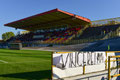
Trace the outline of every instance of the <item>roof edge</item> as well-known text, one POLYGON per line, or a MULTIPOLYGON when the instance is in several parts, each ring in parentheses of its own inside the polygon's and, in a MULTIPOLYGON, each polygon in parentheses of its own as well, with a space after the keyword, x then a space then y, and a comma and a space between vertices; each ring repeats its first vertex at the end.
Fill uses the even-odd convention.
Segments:
POLYGON ((33 17, 42 15, 51 13, 52 12, 57 12, 59 10, 57 8, 55 9, 41 13, 28 17, 18 20, 5 24, 4 25, 4 26, 8 26, 10 24, 21 21, 28 19, 33 17))
POLYGON ((11 24, 21 21, 31 18, 36 16, 40 16, 46 14, 48 14, 54 12, 58 12, 58 11, 63 13, 66 14, 67 14, 76 18, 82 19, 83 20, 87 22, 91 22, 91 20, 87 18, 73 14, 65 11, 60 10, 60 9, 57 8, 55 9, 41 13, 28 17, 18 20, 5 24, 3 25, 5 26, 9 26, 11 24))

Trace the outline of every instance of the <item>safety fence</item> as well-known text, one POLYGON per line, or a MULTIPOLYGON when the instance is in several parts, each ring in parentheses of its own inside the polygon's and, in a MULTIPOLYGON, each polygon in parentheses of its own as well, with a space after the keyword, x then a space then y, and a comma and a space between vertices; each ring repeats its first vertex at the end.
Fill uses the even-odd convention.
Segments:
POLYGON ((108 80, 111 80, 111 78, 120 76, 120 69, 119 71, 120 63, 120 56, 109 56, 108 59, 108 80), (117 62, 117 67, 116 65, 117 70, 116 74, 111 75, 111 62, 117 62), (112 60, 111 61, 111 59, 112 59, 112 60))

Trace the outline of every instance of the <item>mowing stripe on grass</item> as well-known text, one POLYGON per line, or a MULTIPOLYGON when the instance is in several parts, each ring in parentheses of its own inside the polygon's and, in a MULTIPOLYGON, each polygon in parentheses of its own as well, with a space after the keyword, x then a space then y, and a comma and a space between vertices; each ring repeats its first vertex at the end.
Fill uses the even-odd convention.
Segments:
POLYGON ((40 63, 40 61, 24 61, 20 62, 8 62, 11 63, 31 63, 35 62, 36 63, 40 63))
POLYGON ((0 62, 7 63, 9 62, 2 60, 0 60, 0 61, 0 62))
POLYGON ((34 63, 32 62, 37 63, 42 63, 39 61, 28 61, 16 62, 9 62, 9 63, 5 61, 6 62, 4 62, 0 60, 0 62, 2 62, 4 63, 0 63, 1 64, 6 63, 10 64, 23 63, 34 63))

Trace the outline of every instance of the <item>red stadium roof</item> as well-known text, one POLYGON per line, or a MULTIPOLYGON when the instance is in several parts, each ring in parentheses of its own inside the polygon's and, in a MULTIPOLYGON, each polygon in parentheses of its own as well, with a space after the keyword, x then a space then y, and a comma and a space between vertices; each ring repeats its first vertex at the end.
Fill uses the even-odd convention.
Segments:
POLYGON ((62 25, 66 24, 72 26, 84 25, 89 23, 92 22, 88 19, 84 17, 83 17, 70 13, 57 9, 55 9, 45 12, 35 15, 29 17, 16 21, 6 24, 4 25, 6 26, 22 29, 29 30, 31 30, 29 31, 38 29, 43 28, 47 28, 51 27, 50 28, 57 25, 62 25))

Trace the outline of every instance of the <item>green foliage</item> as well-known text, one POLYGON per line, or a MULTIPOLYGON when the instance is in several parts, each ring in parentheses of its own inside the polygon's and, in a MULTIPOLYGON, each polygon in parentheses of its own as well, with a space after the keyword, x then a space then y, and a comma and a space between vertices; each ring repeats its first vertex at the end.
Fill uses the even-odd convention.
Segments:
POLYGON ((12 37, 16 36, 15 35, 13 32, 7 32, 2 34, 2 39, 5 41, 11 38, 12 37))

